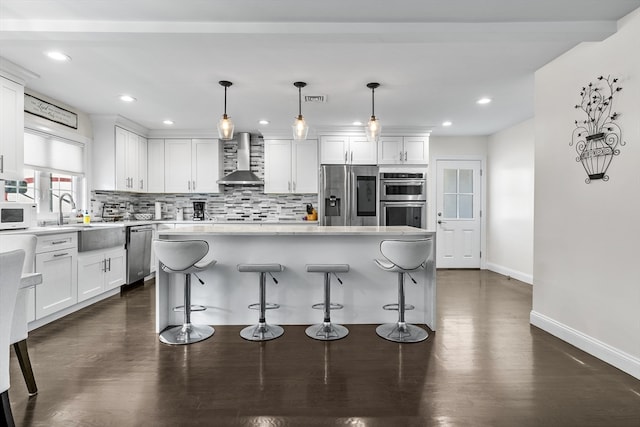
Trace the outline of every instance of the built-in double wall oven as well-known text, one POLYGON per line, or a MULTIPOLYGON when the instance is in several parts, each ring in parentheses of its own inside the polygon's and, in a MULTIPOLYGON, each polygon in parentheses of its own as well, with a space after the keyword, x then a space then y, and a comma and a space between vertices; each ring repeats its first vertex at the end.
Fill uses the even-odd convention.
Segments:
POLYGON ((406 225, 421 228, 426 228, 427 203, 426 200, 427 191, 426 178, 426 173, 422 172, 380 172, 380 224, 385 226, 406 225))

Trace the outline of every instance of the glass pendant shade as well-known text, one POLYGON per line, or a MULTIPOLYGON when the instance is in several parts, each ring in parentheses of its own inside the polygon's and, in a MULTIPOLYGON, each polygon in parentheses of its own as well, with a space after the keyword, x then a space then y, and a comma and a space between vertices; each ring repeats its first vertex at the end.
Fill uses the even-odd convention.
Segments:
POLYGON ((303 116, 299 115, 296 119, 292 127, 293 131, 293 140, 306 140, 309 128, 303 116))
POLYGON ((366 126, 365 129, 366 136, 369 141, 376 142, 379 140, 381 129, 380 121, 374 116, 371 117, 366 126))
POLYGON ((295 82, 294 86, 298 88, 299 94, 299 113, 292 127, 293 135, 293 140, 306 140, 309 128, 301 112, 301 88, 306 86, 306 82, 295 82))
POLYGON ((227 88, 231 86, 233 82, 227 81, 219 81, 219 84, 224 87, 224 113, 217 126, 218 129, 219 139, 224 140, 229 140, 233 139, 234 131, 234 125, 229 117, 226 112, 227 96, 227 88))
POLYGON ((377 89, 381 84, 374 82, 366 84, 367 88, 371 89, 372 101, 372 112, 369 120, 365 128, 365 131, 367 139, 372 142, 378 142, 381 132, 381 126, 380 121, 376 118, 375 113, 375 100, 374 96, 376 87, 377 89))
POLYGON ((219 139, 225 140, 229 140, 233 139, 234 131, 234 125, 230 118, 224 113, 222 117, 219 121, 217 127, 218 129, 219 139))

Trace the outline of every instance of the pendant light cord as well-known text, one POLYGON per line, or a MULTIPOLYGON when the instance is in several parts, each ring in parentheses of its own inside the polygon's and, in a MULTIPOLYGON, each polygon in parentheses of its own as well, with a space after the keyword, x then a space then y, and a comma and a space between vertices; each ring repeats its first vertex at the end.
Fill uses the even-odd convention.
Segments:
POLYGON ((299 93, 299 116, 302 116, 301 111, 301 88, 300 86, 298 87, 299 93))
POLYGON ((227 86, 225 86, 224 91, 224 116, 226 116, 227 97, 227 86))
POLYGON ((372 88, 372 117, 375 117, 375 103, 374 96, 375 88, 372 88))

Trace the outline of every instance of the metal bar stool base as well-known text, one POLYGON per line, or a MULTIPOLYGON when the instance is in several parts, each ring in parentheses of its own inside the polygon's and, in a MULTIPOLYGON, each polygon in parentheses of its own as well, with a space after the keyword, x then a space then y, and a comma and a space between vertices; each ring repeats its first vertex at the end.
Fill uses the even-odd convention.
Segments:
POLYGON ((390 341, 402 343, 414 343, 423 341, 427 339, 428 335, 427 331, 417 326, 410 324, 397 322, 395 323, 382 324, 376 328, 376 332, 380 337, 390 341))
POLYGON ((334 324, 330 322, 325 322, 320 324, 316 324, 308 327, 305 332, 308 337, 315 339, 325 341, 339 340, 345 337, 349 334, 349 330, 345 327, 338 324, 334 324))
POLYGON ((205 340, 213 335, 215 331, 213 327, 206 325, 195 325, 192 324, 188 325, 182 325, 169 328, 160 333, 159 338, 160 341, 166 344, 175 345, 181 345, 190 344, 205 340))
POLYGON ((243 328, 240 333, 241 337, 247 340, 252 341, 266 341, 276 339, 284 334, 284 329, 280 326, 263 323, 253 325, 243 328))

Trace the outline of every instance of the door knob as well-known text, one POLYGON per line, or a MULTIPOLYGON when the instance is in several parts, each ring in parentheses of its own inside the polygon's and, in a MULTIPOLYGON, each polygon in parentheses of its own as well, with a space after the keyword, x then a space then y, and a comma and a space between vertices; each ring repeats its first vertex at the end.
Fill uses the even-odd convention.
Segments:
POLYGON ((446 224, 446 222, 439 220, 436 222, 439 224, 446 224))

